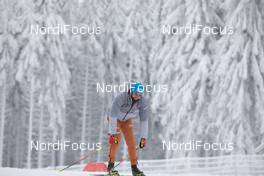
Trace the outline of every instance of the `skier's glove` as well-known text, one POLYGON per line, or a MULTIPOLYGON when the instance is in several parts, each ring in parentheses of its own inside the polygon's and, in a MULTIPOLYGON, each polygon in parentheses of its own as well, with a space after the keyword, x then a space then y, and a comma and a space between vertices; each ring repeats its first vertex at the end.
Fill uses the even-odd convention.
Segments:
POLYGON ((146 145, 146 139, 145 138, 141 138, 139 145, 139 146, 142 150, 146 145))
POLYGON ((114 144, 118 144, 118 137, 117 139, 116 135, 110 135, 109 138, 109 144, 112 144, 110 145, 114 144))

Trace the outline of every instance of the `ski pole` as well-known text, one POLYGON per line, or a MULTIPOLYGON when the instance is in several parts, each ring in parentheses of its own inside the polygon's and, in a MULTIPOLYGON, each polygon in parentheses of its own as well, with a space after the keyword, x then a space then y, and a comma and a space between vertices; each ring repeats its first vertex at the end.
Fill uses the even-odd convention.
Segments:
POLYGON ((87 155, 83 157, 77 161, 75 161, 67 166, 63 168, 60 170, 59 171, 61 172, 65 170, 78 163, 81 161, 82 161, 88 158, 89 155, 87 155))

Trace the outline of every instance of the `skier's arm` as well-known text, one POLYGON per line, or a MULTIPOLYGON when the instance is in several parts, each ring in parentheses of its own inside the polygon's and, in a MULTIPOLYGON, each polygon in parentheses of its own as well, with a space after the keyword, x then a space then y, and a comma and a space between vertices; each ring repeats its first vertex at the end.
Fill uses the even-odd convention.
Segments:
POLYGON ((112 135, 117 133, 117 117, 119 113, 121 105, 122 105, 122 96, 120 93, 119 95, 115 97, 111 108, 110 118, 111 116, 110 120, 109 133, 112 135))
POLYGON ((144 99, 142 102, 142 106, 141 104, 139 111, 140 121, 140 134, 141 138, 143 138, 147 139, 148 133, 148 122, 150 110, 149 112, 149 106, 148 102, 144 99))

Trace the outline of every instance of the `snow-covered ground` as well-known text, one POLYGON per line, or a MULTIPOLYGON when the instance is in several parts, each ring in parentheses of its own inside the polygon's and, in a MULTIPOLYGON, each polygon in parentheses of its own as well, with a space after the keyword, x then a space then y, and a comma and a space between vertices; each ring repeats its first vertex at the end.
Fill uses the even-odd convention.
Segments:
MULTIPOLYGON (((144 171, 147 176, 221 176, 264 176, 264 155, 232 155, 230 156, 207 157, 201 158, 197 157, 187 158, 181 158, 158 160, 139 160, 139 168, 144 171)), ((58 166, 55 168, 51 167, 38 169, 29 169, 7 168, 0 168, 0 176, 99 176, 98 174, 85 172, 82 171, 86 164, 77 164, 61 172, 59 171, 66 166, 58 166)), ((117 170, 120 172, 121 176, 131 176, 130 162, 125 161, 118 166, 117 170)))
MULTIPOLYGON (((66 171, 62 171, 62 172, 54 170, 34 169, 25 169, 7 168, 0 168, 0 176, 93 176, 97 174, 89 174, 86 172, 66 171)), ((200 174, 185 174, 181 175, 177 175, 180 176, 208 176, 210 175, 200 174)), ((156 173, 155 176, 168 176, 170 175, 156 173)), ((121 175, 126 176, 130 175, 130 173, 121 173, 121 175)))

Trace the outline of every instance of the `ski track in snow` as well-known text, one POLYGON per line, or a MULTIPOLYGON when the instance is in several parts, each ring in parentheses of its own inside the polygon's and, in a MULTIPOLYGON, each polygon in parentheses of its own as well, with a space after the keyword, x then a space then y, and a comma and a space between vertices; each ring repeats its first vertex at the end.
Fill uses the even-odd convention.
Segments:
MULTIPOLYGON (((68 171, 61 171, 63 172, 58 171, 34 169, 26 169, 8 168, 0 168, 0 176, 99 176, 96 174, 90 174, 86 172, 68 171)), ((179 176, 209 176, 211 175, 201 174, 185 174, 181 175, 176 175, 179 176)), ((121 176, 129 176, 132 174, 128 173, 121 173, 121 176)), ((170 175, 158 174, 158 173, 154 175, 157 176, 168 176, 170 175)), ((149 176, 151 175, 146 175, 149 176)))

